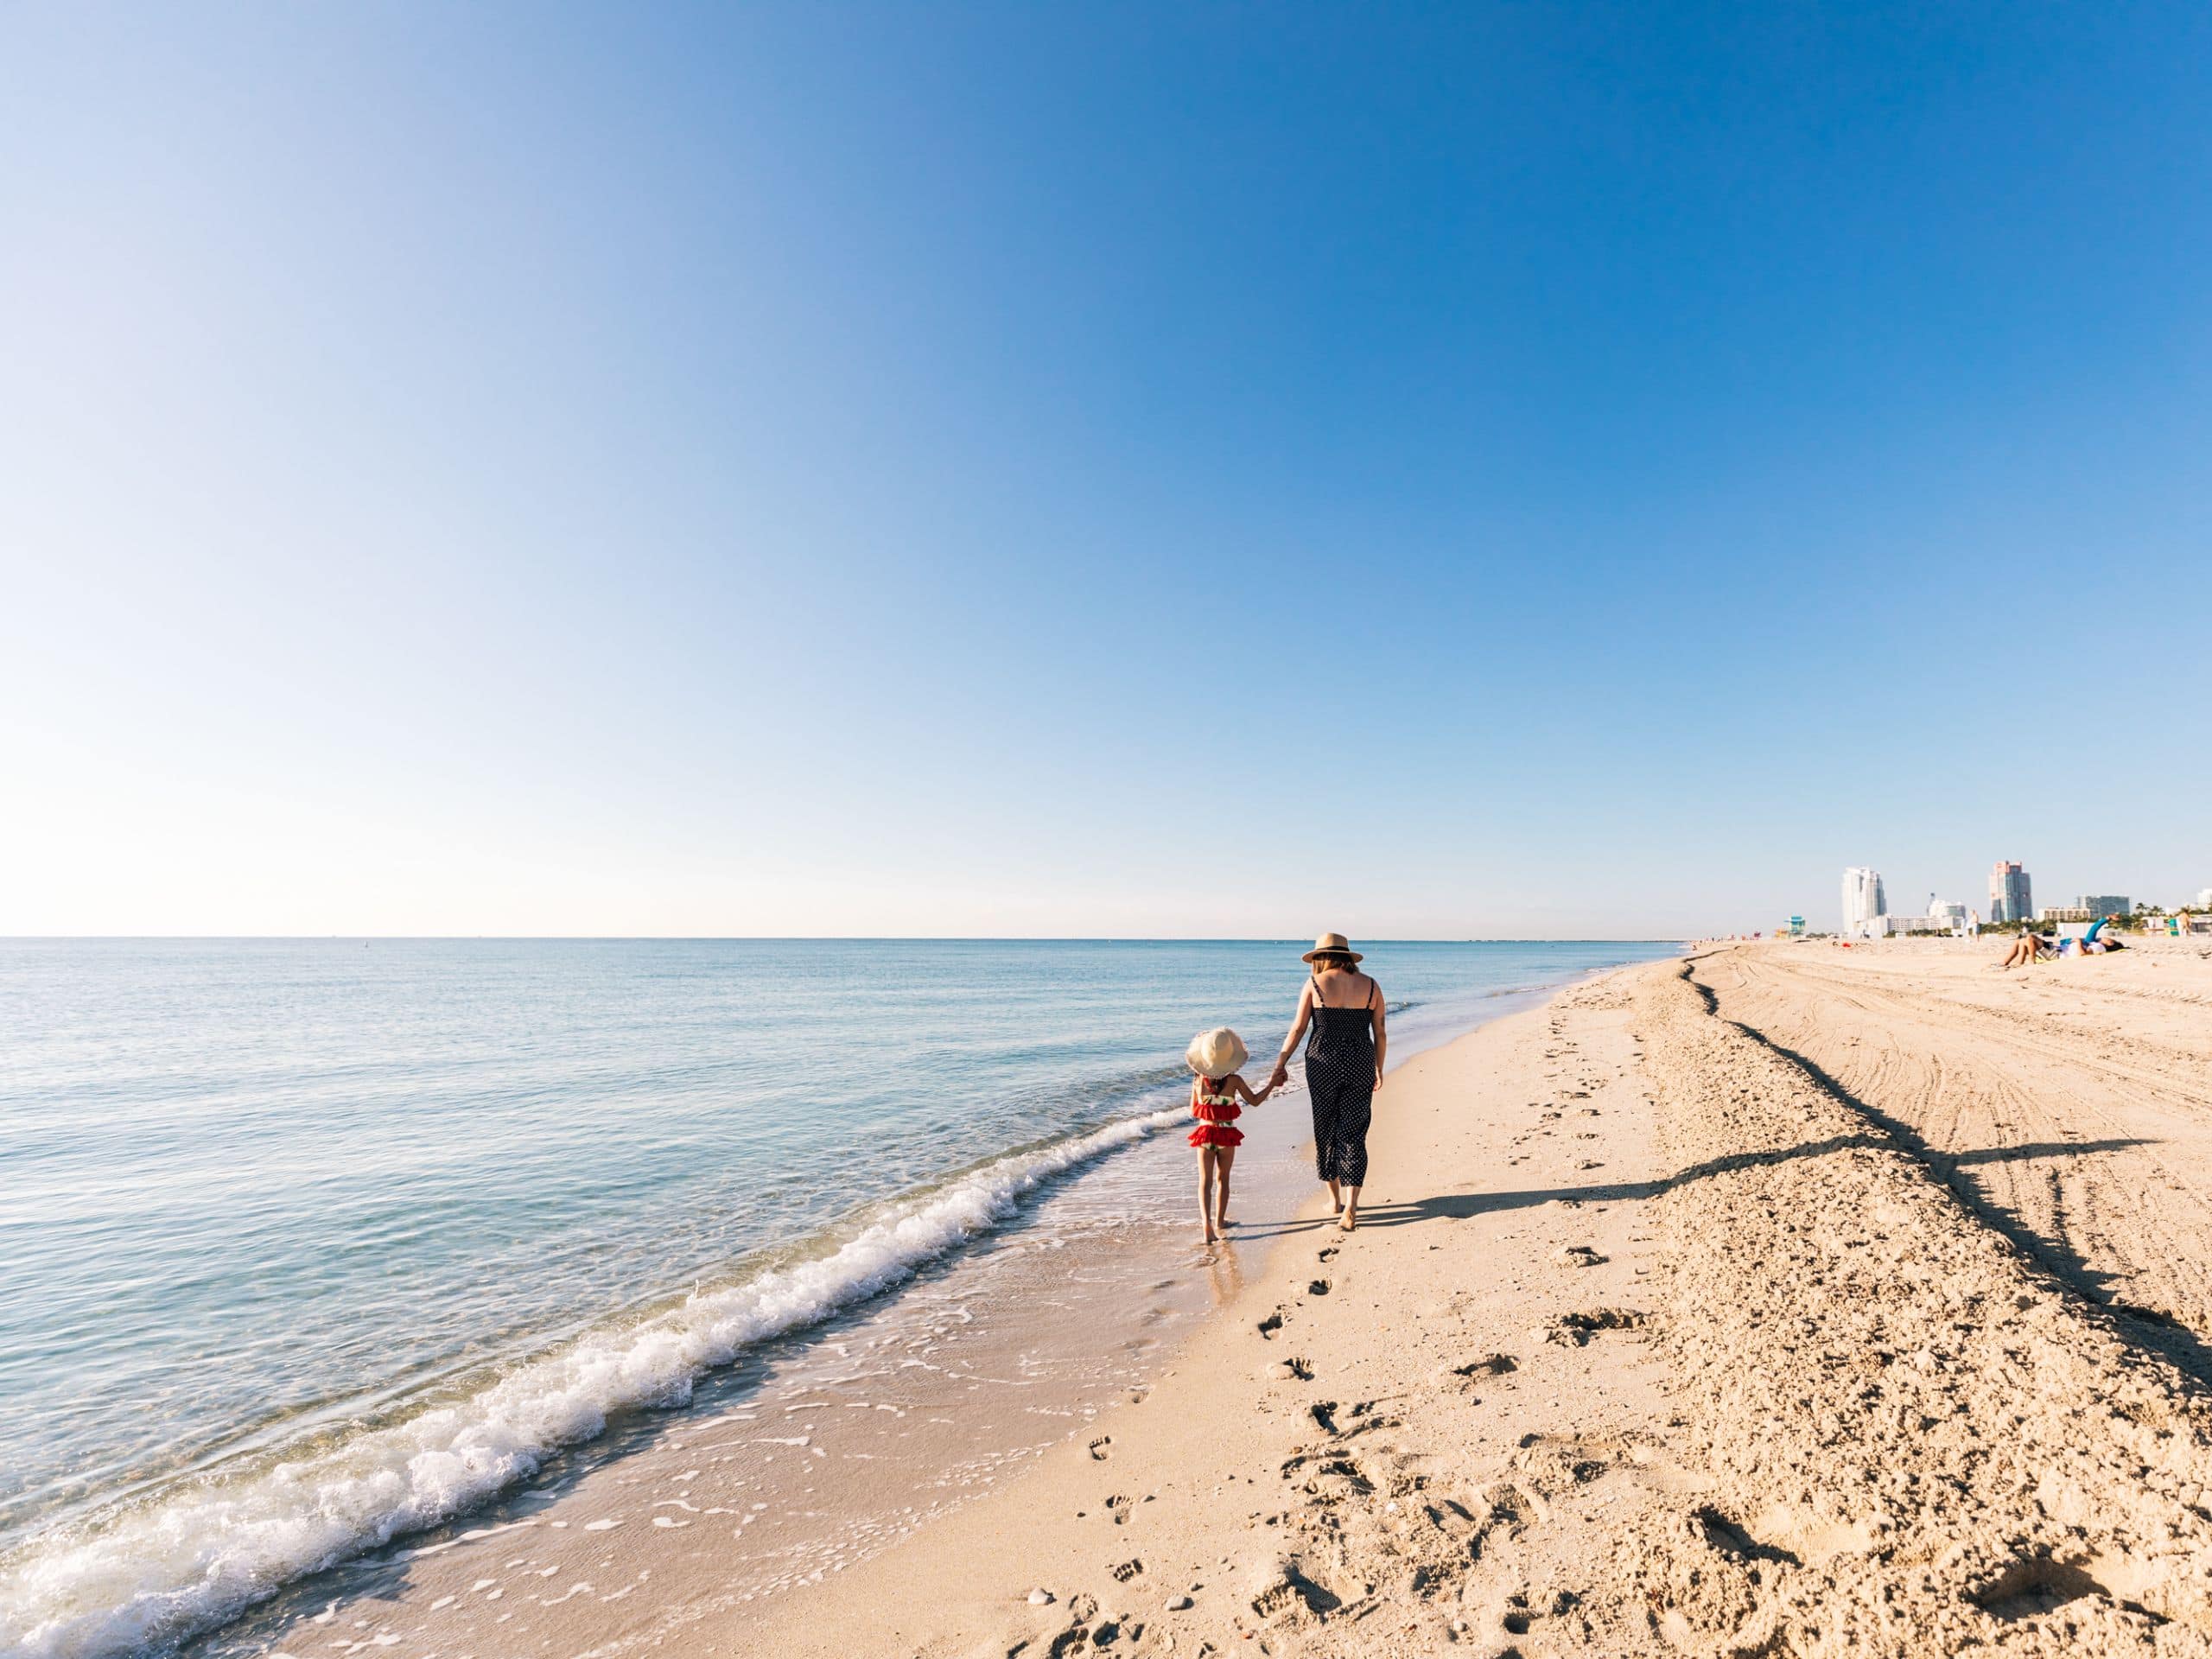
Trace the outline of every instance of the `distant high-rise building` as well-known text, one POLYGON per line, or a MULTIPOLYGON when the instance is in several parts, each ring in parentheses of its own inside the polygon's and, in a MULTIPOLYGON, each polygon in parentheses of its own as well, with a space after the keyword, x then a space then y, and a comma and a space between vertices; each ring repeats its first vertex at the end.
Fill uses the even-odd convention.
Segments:
POLYGON ((2132 900, 2128 896, 2108 894, 2089 894, 2081 896, 2077 901, 2079 907, 2088 912, 2093 918, 2109 915, 2126 917, 2132 913, 2132 900))
POLYGON ((2018 862, 1999 860, 1993 867, 1989 886, 1991 920, 1994 923, 2026 921, 2033 916, 2030 877, 2018 862))
POLYGON ((1872 923, 1888 913, 1881 875, 1871 868, 1851 867, 1843 873, 1842 889, 1843 932, 1847 936, 1865 936, 1873 931, 1872 923))

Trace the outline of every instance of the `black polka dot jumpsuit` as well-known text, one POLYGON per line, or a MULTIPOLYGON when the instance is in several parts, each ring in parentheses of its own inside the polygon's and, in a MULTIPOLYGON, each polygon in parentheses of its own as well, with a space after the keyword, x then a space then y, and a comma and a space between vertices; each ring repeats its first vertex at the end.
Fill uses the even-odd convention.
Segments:
POLYGON ((1318 981, 1314 987, 1306 1060, 1306 1077, 1311 1103, 1319 1178, 1351 1186, 1363 1186, 1367 1170, 1366 1137, 1371 1118, 1375 1054, 1371 1005, 1380 989, 1371 989, 1370 1002, 1356 1007, 1333 1008, 1322 1002, 1318 981))

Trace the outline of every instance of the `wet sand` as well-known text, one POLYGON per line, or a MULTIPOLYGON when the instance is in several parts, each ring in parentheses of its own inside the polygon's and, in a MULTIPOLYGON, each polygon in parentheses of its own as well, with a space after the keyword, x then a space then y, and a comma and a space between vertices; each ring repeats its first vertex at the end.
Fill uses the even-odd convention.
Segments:
POLYGON ((190 1649, 194 1659, 335 1650, 498 1654, 629 1642, 671 1617, 696 1614, 694 1590, 710 1583, 712 1603, 742 1608, 819 1585, 988 1491, 1150 1382, 1195 1322, 1236 1300, 1312 1182, 1305 1097, 1294 1090, 1245 1118, 1231 1240, 1211 1249, 1201 1245, 1191 1154, 1177 1126, 1051 1185, 1011 1224, 932 1264, 894 1293, 760 1349, 702 1380, 688 1408, 630 1414, 512 1494, 456 1522, 303 1582, 190 1649))

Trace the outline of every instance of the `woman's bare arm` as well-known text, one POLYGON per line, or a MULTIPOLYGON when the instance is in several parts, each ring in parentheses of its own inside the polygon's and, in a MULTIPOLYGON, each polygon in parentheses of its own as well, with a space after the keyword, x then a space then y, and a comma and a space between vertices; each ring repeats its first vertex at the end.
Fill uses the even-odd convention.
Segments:
POLYGON ((1386 1001, 1377 983, 1370 979, 1371 990, 1370 1005, 1372 1015, 1374 1042, 1375 1088, 1378 1090, 1382 1086, 1387 1042, 1386 1022, 1386 1001))
POLYGON ((1271 1090, 1280 1086, 1287 1079, 1289 1061, 1311 1019, 1312 1001, 1314 992, 1314 982, 1309 977, 1301 992, 1294 1023, 1286 1037, 1270 1077, 1268 1086, 1271 1090))

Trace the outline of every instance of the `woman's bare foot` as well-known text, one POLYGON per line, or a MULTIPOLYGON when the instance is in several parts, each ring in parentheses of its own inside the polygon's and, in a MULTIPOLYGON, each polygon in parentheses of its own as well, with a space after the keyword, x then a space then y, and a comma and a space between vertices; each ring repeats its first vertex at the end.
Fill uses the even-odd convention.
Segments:
POLYGON ((1340 1230, 1347 1233, 1356 1230, 1357 1224, 1357 1213, 1348 1211, 1344 1212, 1338 1224, 1340 1230))
POLYGON ((1219 1235, 1210 1226, 1204 1230, 1203 1237, 1203 1243, 1209 1245, 1220 1242, 1219 1235))

